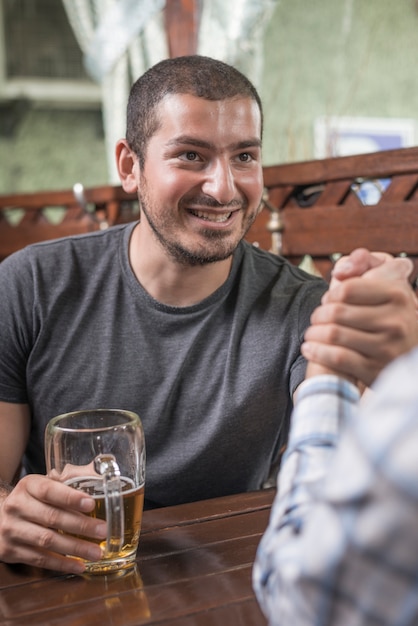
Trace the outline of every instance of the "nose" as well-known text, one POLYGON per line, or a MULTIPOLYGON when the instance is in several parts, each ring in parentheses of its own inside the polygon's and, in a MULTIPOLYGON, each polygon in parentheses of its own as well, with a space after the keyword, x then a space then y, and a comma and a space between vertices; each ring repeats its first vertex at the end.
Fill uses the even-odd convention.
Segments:
POLYGON ((236 186, 234 174, 232 170, 231 165, 228 161, 219 159, 208 168, 205 173, 205 179, 202 185, 202 191, 207 195, 215 199, 219 204, 226 205, 236 198, 236 186))

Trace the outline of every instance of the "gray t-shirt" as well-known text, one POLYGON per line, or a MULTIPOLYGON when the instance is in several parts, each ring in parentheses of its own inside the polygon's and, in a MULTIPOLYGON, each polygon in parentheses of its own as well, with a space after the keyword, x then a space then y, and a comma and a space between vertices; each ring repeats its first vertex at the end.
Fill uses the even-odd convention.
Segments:
POLYGON ((147 449, 146 496, 148 505, 167 505, 261 488, 286 439, 292 405, 292 394, 304 377, 305 363, 298 350, 311 313, 326 288, 325 283, 290 265, 286 260, 242 242, 237 249, 228 279, 218 290, 198 304, 186 307, 166 306, 154 300, 137 281, 128 262, 128 242, 135 223, 93 233, 33 245, 7 258, 0 266, 0 401, 29 404, 33 420, 25 461, 27 472, 45 472, 43 442, 46 421, 58 414, 84 408, 121 408, 136 411, 143 421, 147 449))

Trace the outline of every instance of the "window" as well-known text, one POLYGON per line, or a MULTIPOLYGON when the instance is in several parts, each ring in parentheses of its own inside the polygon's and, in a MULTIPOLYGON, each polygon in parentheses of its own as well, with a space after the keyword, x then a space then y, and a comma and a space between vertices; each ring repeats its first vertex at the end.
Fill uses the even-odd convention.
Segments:
POLYGON ((0 0, 0 100, 28 99, 37 101, 60 104, 79 104, 83 106, 90 104, 96 106, 100 103, 100 87, 91 81, 84 70, 82 53, 73 33, 61 0, 0 0))

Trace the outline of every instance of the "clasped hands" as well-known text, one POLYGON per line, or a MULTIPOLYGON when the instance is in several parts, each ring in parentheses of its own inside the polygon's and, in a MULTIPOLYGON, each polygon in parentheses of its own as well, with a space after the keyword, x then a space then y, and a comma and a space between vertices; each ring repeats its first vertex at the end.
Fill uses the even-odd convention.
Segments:
POLYGON ((311 316, 311 326, 307 329, 301 349, 302 353, 308 361, 306 378, 320 374, 336 374, 360 385, 370 386, 382 369, 394 359, 418 345, 418 303, 409 280, 413 267, 412 262, 406 258, 396 258, 384 253, 371 253, 364 249, 357 249, 348 256, 342 257, 334 267, 329 289, 324 295, 320 305, 311 316))

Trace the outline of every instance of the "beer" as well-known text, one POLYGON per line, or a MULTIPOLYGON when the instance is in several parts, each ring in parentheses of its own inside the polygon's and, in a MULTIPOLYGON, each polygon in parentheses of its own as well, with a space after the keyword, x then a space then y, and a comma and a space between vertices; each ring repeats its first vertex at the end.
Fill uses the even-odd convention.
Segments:
MULTIPOLYGON (((103 560, 96 563, 87 562, 87 571, 94 571, 101 570, 105 572, 129 566, 135 559, 141 527, 144 497, 144 485, 136 488, 132 480, 126 477, 120 478, 124 515, 123 545, 117 554, 113 554, 107 565, 106 540, 96 539, 79 535, 74 536, 100 545, 103 551, 103 560)), ((96 476, 71 478, 66 484, 74 488, 81 490, 93 497, 96 503, 94 510, 86 515, 106 521, 106 506, 102 480, 96 476)))

